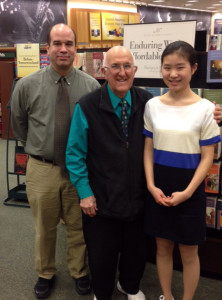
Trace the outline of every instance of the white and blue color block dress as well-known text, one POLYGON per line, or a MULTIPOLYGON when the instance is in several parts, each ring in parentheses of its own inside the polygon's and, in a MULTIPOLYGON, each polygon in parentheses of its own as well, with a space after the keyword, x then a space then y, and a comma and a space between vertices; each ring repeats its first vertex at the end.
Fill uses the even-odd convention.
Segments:
MULTIPOLYGON (((166 196, 171 196, 172 192, 182 191, 188 186, 200 161, 200 147, 221 142, 220 131, 218 126, 213 118, 214 104, 204 98, 193 104, 185 106, 172 106, 164 104, 160 101, 159 97, 155 97, 147 102, 144 114, 144 135, 153 139, 154 149, 154 175, 155 185, 163 191, 166 196)), ((203 182, 194 193, 191 198, 175 207, 166 207, 158 205, 150 194, 146 204, 145 217, 145 232, 149 235, 171 240, 182 244, 195 245, 202 243, 205 239, 205 231, 206 201, 203 182)))

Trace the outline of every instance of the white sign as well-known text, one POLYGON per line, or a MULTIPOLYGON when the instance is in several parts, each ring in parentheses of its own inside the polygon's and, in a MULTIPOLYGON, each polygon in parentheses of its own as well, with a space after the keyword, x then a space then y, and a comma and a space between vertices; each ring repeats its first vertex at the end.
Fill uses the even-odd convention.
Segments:
POLYGON ((194 46, 195 39, 196 25, 196 21, 185 21, 181 22, 173 22, 145 24, 130 24, 124 25, 124 46, 128 48, 132 53, 134 57, 135 61, 135 65, 139 66, 135 77, 140 78, 161 78, 161 57, 162 53, 166 46, 170 43, 178 40, 182 40, 194 46))

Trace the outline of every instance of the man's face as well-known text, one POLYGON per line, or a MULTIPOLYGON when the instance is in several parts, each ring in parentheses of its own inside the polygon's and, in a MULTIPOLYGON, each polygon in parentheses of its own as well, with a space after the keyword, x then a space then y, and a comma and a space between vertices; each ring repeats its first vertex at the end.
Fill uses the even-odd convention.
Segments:
POLYGON ((51 44, 46 47, 48 55, 50 56, 50 63, 53 68, 61 75, 65 75, 71 70, 73 66, 73 62, 75 58, 76 50, 75 44, 74 35, 73 31, 67 26, 63 24, 59 24, 59 25, 54 26, 50 34, 51 39, 50 43, 51 44))
POLYGON ((133 83, 135 73, 137 69, 138 68, 133 66, 133 59, 129 51, 123 48, 118 48, 118 50, 114 51, 113 52, 111 48, 111 52, 107 54, 106 66, 102 68, 102 70, 111 90, 120 98, 123 98, 131 87, 133 83))

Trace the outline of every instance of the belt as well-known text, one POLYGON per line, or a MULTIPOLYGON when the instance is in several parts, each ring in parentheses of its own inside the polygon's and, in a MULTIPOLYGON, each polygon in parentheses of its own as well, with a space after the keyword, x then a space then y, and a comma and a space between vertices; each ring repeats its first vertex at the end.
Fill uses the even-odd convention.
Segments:
POLYGON ((45 163, 49 163, 55 165, 56 165, 55 161, 53 160, 49 160, 36 155, 30 155, 31 157, 37 160, 41 161, 45 163))

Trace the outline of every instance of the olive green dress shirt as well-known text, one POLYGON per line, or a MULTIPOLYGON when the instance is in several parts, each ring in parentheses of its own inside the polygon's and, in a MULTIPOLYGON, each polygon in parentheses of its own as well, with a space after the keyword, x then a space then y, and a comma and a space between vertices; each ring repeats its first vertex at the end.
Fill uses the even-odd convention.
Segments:
MULTIPOLYGON (((15 138, 22 142, 27 154, 40 156, 46 159, 53 160, 54 130, 55 105, 58 87, 58 81, 61 76, 50 66, 49 66, 31 74, 19 80, 16 85, 12 96, 11 107, 11 114, 12 128, 15 138)), ((65 78, 66 78, 70 104, 70 119, 73 113, 76 102, 84 95, 101 86, 93 77, 92 77, 79 70, 73 68, 65 78)))

